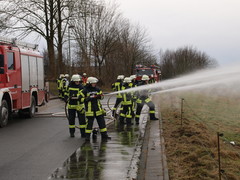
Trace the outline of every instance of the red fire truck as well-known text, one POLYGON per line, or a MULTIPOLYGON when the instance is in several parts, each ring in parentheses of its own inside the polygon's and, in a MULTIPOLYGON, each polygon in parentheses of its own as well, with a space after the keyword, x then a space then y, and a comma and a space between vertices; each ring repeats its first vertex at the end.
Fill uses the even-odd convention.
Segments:
POLYGON ((43 58, 37 50, 37 46, 32 44, 25 43, 21 43, 14 40, 9 39, 0 37, 0 127, 6 126, 10 117, 12 113, 16 111, 21 115, 25 115, 29 117, 33 117, 37 109, 37 106, 44 104, 45 95, 44 78, 44 69, 43 58))
POLYGON ((151 84, 152 83, 157 82, 159 82, 161 78, 161 74, 160 67, 156 66, 157 65, 152 65, 149 67, 141 65, 136 65, 135 72, 136 70, 136 80, 139 81, 141 80, 143 74, 144 75, 148 75, 150 79, 151 84))

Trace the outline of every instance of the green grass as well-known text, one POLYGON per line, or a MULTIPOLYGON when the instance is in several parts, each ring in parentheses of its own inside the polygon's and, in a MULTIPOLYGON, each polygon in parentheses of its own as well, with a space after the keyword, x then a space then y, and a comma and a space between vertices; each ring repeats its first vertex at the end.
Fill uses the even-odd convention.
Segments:
POLYGON ((170 179, 218 179, 217 140, 217 132, 225 134, 220 139, 222 167, 225 171, 222 179, 230 179, 234 180, 240 179, 240 102, 240 98, 232 96, 224 96, 210 95, 206 93, 195 92, 189 93, 167 93, 158 95, 158 97, 153 100, 158 100, 158 104, 162 115, 163 123, 163 135, 165 139, 166 152, 167 156, 170 179), (181 120, 180 122, 181 112, 181 99, 184 98, 183 105, 183 123, 181 127, 181 120), (237 144, 234 146, 230 144, 230 141, 234 141, 237 144))

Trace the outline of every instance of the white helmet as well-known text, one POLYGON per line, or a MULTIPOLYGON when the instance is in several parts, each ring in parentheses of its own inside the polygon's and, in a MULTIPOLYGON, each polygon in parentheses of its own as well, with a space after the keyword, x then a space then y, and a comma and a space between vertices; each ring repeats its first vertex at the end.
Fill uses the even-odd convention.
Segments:
POLYGON ((60 74, 59 77, 59 78, 63 78, 64 76, 64 74, 60 74))
POLYGON ((125 77, 123 81, 125 83, 131 83, 131 78, 129 77, 125 77))
POLYGON ((78 74, 74 74, 73 76, 72 74, 71 81, 81 81, 81 79, 79 75, 78 74))
POLYGON ((67 78, 69 77, 69 74, 67 74, 63 75, 67 78))
POLYGON ((150 79, 148 75, 143 75, 141 79, 141 80, 145 81, 150 79))
POLYGON ((88 77, 87 82, 89 84, 94 84, 98 82, 98 79, 94 77, 88 77))
POLYGON ((117 79, 119 80, 123 80, 124 79, 124 75, 118 75, 117 79))
POLYGON ((83 72, 83 76, 86 76, 88 74, 84 73, 83 72))
POLYGON ((131 80, 136 79, 136 75, 132 75, 130 76, 131 80))

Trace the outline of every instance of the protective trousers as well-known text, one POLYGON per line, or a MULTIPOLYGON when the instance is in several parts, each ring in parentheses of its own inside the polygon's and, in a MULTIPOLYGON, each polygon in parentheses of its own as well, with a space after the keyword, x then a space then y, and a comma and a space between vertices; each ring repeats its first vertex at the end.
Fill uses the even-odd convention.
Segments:
POLYGON ((68 119, 69 123, 69 131, 71 136, 74 136, 75 130, 75 122, 76 112, 78 117, 79 122, 79 126, 81 135, 83 137, 85 137, 85 133, 86 123, 84 111, 83 110, 83 114, 81 111, 77 111, 76 109, 68 109, 68 113, 69 117, 68 119))
POLYGON ((121 107, 120 116, 119 118, 120 124, 124 124, 124 120, 126 117, 126 121, 127 125, 131 125, 132 123, 131 124, 132 114, 132 104, 128 105, 122 105, 121 107))
POLYGON ((142 108, 143 108, 144 104, 147 104, 149 108, 149 110, 150 120, 154 120, 156 119, 155 114, 155 106, 151 100, 147 99, 144 100, 143 99, 141 103, 137 103, 137 107, 136 111, 135 120, 138 125, 139 121, 139 120, 142 108))
POLYGON ((112 114, 113 116, 117 115, 115 113, 119 104, 122 102, 122 98, 117 98, 113 109, 112 114))
POLYGON ((107 130, 104 118, 104 115, 101 115, 97 116, 87 116, 87 120, 86 131, 85 130, 86 134, 86 138, 90 138, 90 134, 91 135, 94 121, 95 117, 96 118, 98 125, 99 126, 102 137, 106 135, 104 134, 107 134, 107 130))

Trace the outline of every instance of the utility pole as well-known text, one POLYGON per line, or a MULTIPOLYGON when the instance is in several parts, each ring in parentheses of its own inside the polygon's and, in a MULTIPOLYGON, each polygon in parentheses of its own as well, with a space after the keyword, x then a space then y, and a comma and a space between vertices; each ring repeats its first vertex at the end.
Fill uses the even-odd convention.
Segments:
POLYGON ((70 40, 71 42, 70 35, 70 29, 76 27, 73 25, 69 25, 68 28, 68 34, 69 48, 69 54, 68 52, 69 57, 68 58, 70 63, 70 67, 69 72, 71 73, 69 73, 71 77, 72 73, 72 64, 71 51, 71 47, 70 40))

